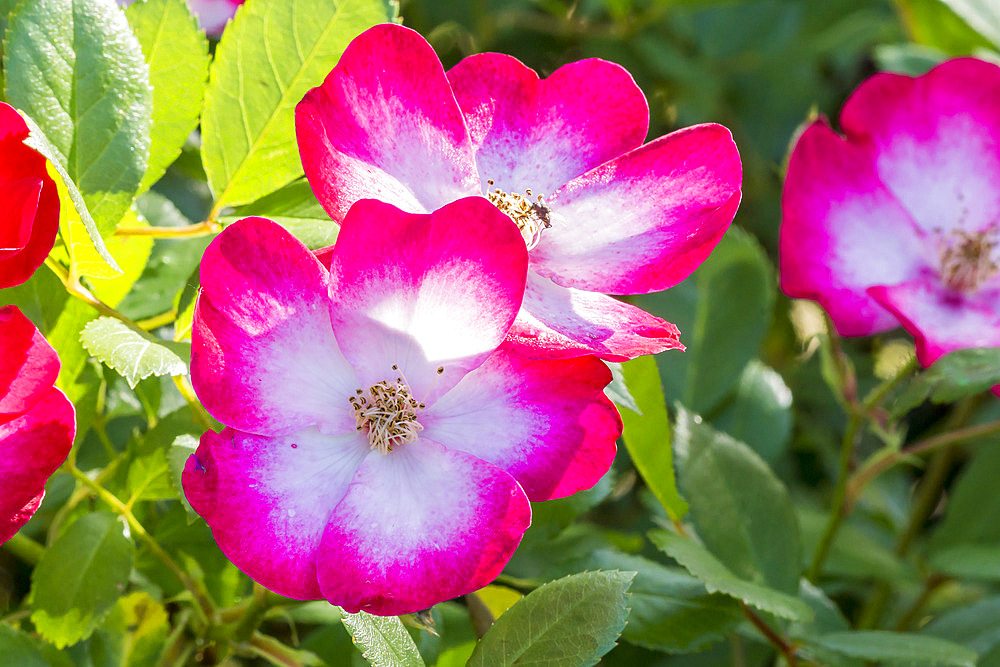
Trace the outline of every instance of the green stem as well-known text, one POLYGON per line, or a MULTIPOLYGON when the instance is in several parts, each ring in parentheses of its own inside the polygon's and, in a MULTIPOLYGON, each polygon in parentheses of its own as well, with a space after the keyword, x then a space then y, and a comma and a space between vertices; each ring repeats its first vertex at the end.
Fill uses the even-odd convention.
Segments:
POLYGON ((37 565, 45 551, 45 546, 21 533, 16 533, 3 544, 3 548, 24 562, 32 566, 37 565))
POLYGON ((837 483, 834 492, 830 515, 821 538, 818 544, 806 576, 808 580, 815 583, 821 573, 822 567, 845 516, 847 508, 845 504, 847 485, 850 469, 850 464, 862 419, 858 412, 852 412, 841 445, 837 483))
POLYGON ((302 667, 304 664, 295 650, 287 646, 276 639, 258 632, 254 634, 248 643, 241 647, 243 651, 262 658, 271 664, 280 667, 302 667))
POLYGON ((216 233, 222 230, 220 224, 213 220, 207 220, 202 222, 180 227, 156 227, 152 226, 142 227, 120 227, 114 232, 114 236, 149 237, 160 239, 196 238, 216 233))
POLYGON ((138 324, 118 311, 106 304, 95 296, 88 290, 60 264, 49 257, 45 260, 46 264, 60 280, 70 295, 87 303, 103 315, 117 319, 137 331, 142 331, 138 324))
POLYGON ((847 501, 850 507, 857 501, 866 485, 878 475, 910 457, 993 435, 1000 434, 1000 419, 987 423, 971 426, 930 437, 867 463, 852 476, 848 484, 847 501))

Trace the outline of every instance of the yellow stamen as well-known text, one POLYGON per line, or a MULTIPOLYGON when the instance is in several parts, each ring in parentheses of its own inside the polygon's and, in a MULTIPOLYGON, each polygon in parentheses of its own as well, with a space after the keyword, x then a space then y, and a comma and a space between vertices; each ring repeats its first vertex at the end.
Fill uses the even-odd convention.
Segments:
POLYGON ((531 189, 526 189, 524 195, 514 192, 508 193, 495 186, 495 181, 490 178, 487 182, 489 187, 487 194, 489 201, 514 221, 520 230, 528 250, 534 248, 540 240, 542 231, 547 228, 551 227, 551 209, 544 203, 542 195, 534 195, 531 189))
POLYGON ((1000 269, 995 252, 1000 244, 997 237, 997 229, 993 227, 985 232, 972 233, 960 230, 956 232, 954 240, 946 246, 940 255, 940 273, 943 284, 950 289, 966 293, 973 293, 985 282, 997 274, 1000 269))
MULTIPOLYGON (((404 377, 396 377, 393 381, 385 380, 376 383, 368 388, 367 392, 359 388, 348 399, 354 410, 357 430, 365 432, 372 450, 377 450, 384 455, 392 451, 396 446, 414 442, 418 439, 418 432, 424 429, 417 419, 417 413, 426 406, 413 398, 411 389, 404 377)), ((398 366, 394 365, 393 370, 398 372, 398 366)))

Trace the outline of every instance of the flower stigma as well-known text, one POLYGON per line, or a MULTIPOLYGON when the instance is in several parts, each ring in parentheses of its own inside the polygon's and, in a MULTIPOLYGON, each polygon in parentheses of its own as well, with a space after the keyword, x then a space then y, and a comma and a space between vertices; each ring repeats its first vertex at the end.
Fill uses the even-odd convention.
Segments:
MULTIPOLYGON (((386 455, 399 445, 415 442, 423 427, 417 420, 417 413, 427 406, 412 396, 412 391, 405 377, 396 377, 394 381, 382 380, 370 386, 367 391, 360 388, 348 399, 353 407, 357 430, 366 432, 371 449, 386 455)), ((392 371, 399 371, 398 365, 392 365, 392 371)))
POLYGON ((539 243, 543 229, 551 227, 552 210, 544 203, 542 195, 534 195, 530 188, 526 189, 524 195, 514 192, 508 193, 496 186, 494 179, 488 179, 488 185, 487 196, 490 202, 514 221, 520 231, 528 250, 533 249, 539 243))
POLYGON ((944 248, 940 255, 940 273, 943 284, 950 289, 968 294, 973 293, 985 282, 997 274, 1000 269, 996 252, 1000 244, 997 232, 998 227, 994 226, 984 232, 971 233, 963 230, 955 231, 954 240, 944 248))

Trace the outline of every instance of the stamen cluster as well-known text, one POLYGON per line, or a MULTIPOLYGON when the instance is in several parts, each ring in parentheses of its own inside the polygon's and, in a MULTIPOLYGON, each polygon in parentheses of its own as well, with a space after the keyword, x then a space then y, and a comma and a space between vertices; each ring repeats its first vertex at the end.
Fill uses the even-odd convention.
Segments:
POLYGON ((995 227, 985 232, 972 233, 961 230, 955 232, 957 239, 945 247, 940 256, 940 272, 942 281, 949 289, 965 293, 974 293, 982 283, 996 275, 1000 268, 997 262, 995 251, 1000 245, 995 227))
MULTIPOLYGON (((360 388, 348 399, 354 410, 357 431, 365 431, 372 449, 386 455, 399 445, 415 442, 423 427, 417 420, 417 412, 427 406, 413 398, 409 385, 403 377, 398 377, 393 381, 382 380, 369 387, 367 392, 360 388)), ((392 369, 398 372, 398 365, 393 365, 392 369)))
POLYGON ((530 188, 526 189, 524 195, 514 192, 508 193, 496 186, 494 179, 490 179, 486 181, 490 188, 487 192, 487 196, 490 202, 514 221, 521 232, 528 250, 534 248, 540 240, 542 230, 551 227, 551 209, 544 203, 542 195, 534 195, 530 188))

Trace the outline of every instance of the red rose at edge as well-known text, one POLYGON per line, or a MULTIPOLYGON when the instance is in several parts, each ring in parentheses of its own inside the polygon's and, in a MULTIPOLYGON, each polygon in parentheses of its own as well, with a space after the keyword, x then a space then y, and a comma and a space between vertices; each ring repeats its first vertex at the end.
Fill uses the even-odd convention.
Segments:
POLYGON ((59 201, 55 182, 47 175, 45 158, 22 142, 29 136, 28 126, 18 112, 11 106, 0 102, 0 201, 4 202, 0 210, 0 289, 24 283, 42 263, 52 248, 58 228, 59 216, 59 201))

